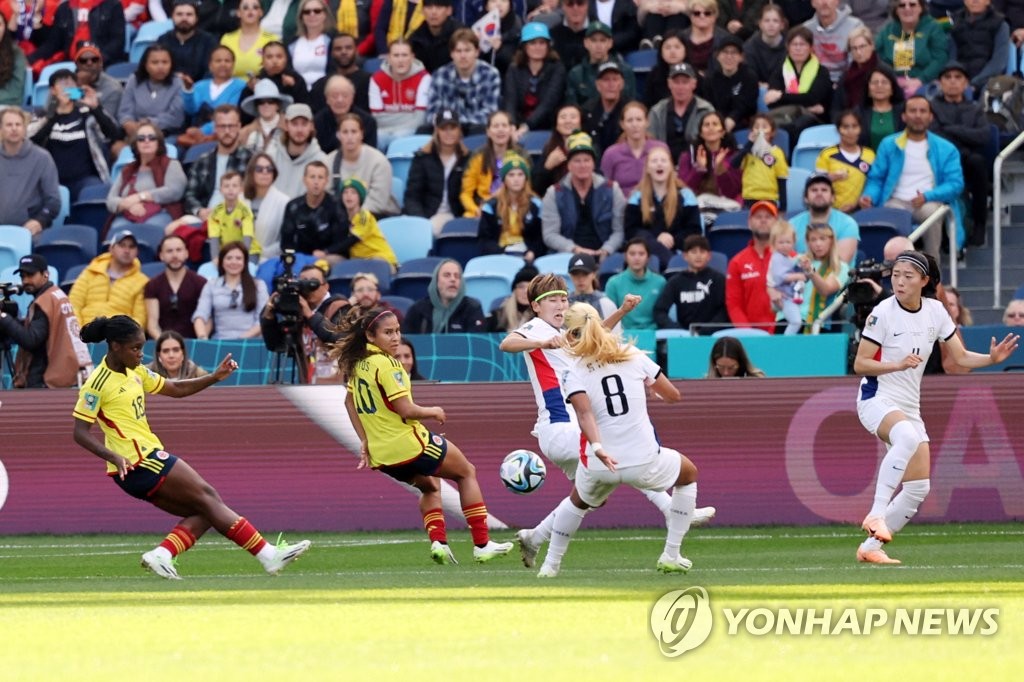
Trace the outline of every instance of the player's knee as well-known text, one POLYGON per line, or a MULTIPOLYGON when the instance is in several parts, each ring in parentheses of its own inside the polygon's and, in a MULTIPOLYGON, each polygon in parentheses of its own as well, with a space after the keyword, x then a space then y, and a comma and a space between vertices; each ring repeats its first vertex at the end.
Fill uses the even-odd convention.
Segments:
POLYGON ((438 493, 440 490, 439 480, 432 476, 420 476, 412 483, 421 493, 426 494, 438 493))
POLYGON ((916 426, 911 422, 906 419, 897 423, 890 429, 889 440, 892 445, 904 448, 908 451, 913 453, 924 440, 916 426))
POLYGON ((686 457, 682 457, 682 464, 680 472, 679 483, 685 485, 693 483, 698 480, 698 470, 694 463, 686 457))
POLYGON ((903 482, 903 489, 907 495, 918 502, 922 502, 926 497, 930 490, 930 479, 919 479, 921 480, 907 481, 903 482))

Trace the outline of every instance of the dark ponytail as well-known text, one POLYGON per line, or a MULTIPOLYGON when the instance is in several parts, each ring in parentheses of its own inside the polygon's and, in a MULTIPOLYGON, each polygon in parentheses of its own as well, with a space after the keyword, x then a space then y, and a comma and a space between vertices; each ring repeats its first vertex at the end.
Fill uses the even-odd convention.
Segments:
POLYGON ((117 315, 113 317, 98 317, 84 326, 81 330, 80 336, 81 340, 87 343, 97 343, 101 341, 124 343, 134 338, 143 329, 136 321, 127 315, 117 315))
POLYGON ((380 307, 366 309, 356 306, 352 306, 335 329, 342 337, 333 347, 330 357, 335 360, 343 377, 347 378, 351 376, 355 363, 369 355, 367 348, 368 343, 367 334, 374 331, 379 325, 381 321, 394 314, 391 310, 380 307))

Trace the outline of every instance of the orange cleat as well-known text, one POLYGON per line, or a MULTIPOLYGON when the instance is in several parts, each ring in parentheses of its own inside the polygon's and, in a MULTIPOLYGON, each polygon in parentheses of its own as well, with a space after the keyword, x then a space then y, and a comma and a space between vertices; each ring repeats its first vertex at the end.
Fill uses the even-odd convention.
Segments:
POLYGON ((863 563, 886 564, 901 564, 901 561, 889 557, 886 552, 880 549, 872 550, 865 550, 858 548, 856 556, 858 561, 863 563))
POLYGON ((892 539, 892 533, 888 528, 883 517, 879 516, 867 516, 862 523, 862 529, 866 531, 869 535, 874 537, 884 543, 889 543, 892 539))

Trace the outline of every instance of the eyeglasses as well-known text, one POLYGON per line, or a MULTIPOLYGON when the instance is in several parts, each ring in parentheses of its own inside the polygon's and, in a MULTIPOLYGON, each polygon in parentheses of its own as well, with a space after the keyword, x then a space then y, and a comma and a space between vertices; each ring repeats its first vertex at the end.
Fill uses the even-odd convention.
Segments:
POLYGON ((375 293, 379 290, 374 287, 360 287, 353 289, 353 294, 368 294, 375 293))
POLYGON ((153 142, 158 141, 158 136, 155 134, 141 134, 136 137, 137 142, 153 142))
POLYGON ((273 173, 275 169, 273 166, 263 165, 255 165, 253 168, 254 172, 265 173, 273 173))
POLYGON ((1006 318, 1011 319, 1024 319, 1024 312, 1014 311, 1016 312, 1007 312, 1005 315, 1006 318))
POLYGON ((82 57, 78 59, 77 58, 76 63, 81 65, 88 64, 97 64, 101 61, 99 57, 82 57))
POLYGON ((712 10, 692 10, 690 13, 691 16, 702 16, 711 17, 716 15, 716 12, 712 10))
POLYGON ((228 124, 216 124, 214 129, 220 129, 227 130, 241 128, 240 124, 236 123, 232 123, 228 124))
POLYGON ((256 106, 262 106, 266 104, 278 104, 280 101, 273 99, 262 99, 256 101, 256 106))
POLYGON ((178 308, 179 298, 177 293, 172 293, 169 298, 169 310, 174 313, 178 312, 178 308))
POLYGON ((859 51, 868 49, 872 46, 868 43, 865 43, 857 45, 850 45, 849 48, 852 51, 859 51))
POLYGON ((230 296, 230 309, 237 309, 240 295, 240 291, 237 289, 232 289, 230 296))
POLYGON ((306 15, 323 14, 324 12, 323 8, 310 8, 301 10, 302 15, 306 15))

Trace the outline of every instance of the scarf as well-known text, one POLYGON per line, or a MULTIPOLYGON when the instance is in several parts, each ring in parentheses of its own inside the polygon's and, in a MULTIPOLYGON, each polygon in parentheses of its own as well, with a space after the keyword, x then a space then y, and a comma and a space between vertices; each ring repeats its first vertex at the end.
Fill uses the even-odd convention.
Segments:
MULTIPOLYGON (((811 293, 808 303, 808 313, 804 333, 810 333, 813 323, 829 303, 829 297, 824 296, 812 285, 810 285, 811 293)), ((819 275, 823 278, 829 274, 830 270, 828 261, 822 261, 818 266, 817 270, 819 275)))
POLYGON ((820 63, 813 53, 804 65, 802 70, 799 75, 795 72, 795 67, 789 57, 786 58, 782 67, 785 90, 786 94, 803 94, 809 91, 818 73, 820 63))
POLYGON ((878 54, 873 52, 871 57, 863 65, 852 61, 841 83, 846 100, 845 105, 851 108, 859 107, 864 102, 868 77, 878 64, 878 54))
POLYGON ((336 26, 338 33, 346 33, 357 38, 359 37, 359 29, 357 12, 356 7, 356 0, 341 0, 338 10, 337 17, 336 26))
POLYGON ((395 40, 399 38, 407 38, 423 23, 422 2, 416 4, 411 17, 408 21, 408 27, 406 23, 409 4, 406 0, 399 0, 393 3, 392 12, 386 36, 388 46, 395 40))
POLYGON ((438 290, 437 281, 440 268, 445 264, 451 262, 457 262, 450 259, 445 259, 435 268, 431 282, 428 287, 428 294, 432 307, 432 333, 448 333, 448 325, 452 315, 466 296, 465 279, 461 280, 459 292, 446 306, 441 299, 438 290))

